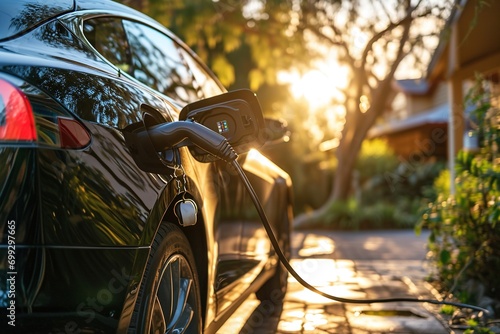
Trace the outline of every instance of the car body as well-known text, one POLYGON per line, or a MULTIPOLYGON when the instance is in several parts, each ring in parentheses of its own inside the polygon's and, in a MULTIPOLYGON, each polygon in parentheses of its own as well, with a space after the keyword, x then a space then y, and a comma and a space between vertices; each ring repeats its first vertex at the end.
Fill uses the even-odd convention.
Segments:
MULTIPOLYGON (((250 294, 256 292, 259 299, 279 304, 286 287, 286 273, 280 265, 249 197, 234 171, 222 160, 201 161, 190 147, 174 147, 160 151, 134 143, 129 134, 161 124, 178 122, 181 109, 193 102, 226 93, 225 89, 187 46, 160 24, 139 12, 114 2, 103 0, 23 0, 1 2, 0 9, 0 160, 0 332, 37 333, 73 333, 214 332, 250 294), (176 205, 190 200, 187 220, 197 223, 181 226, 176 205)), ((288 175, 256 150, 244 148, 238 159, 255 189, 286 253, 289 248, 291 213, 291 182, 288 175)))

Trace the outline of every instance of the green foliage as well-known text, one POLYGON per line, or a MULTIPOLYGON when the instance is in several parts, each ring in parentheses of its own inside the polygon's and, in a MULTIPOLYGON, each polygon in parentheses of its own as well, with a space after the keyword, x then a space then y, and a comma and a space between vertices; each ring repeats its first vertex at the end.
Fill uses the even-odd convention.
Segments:
MULTIPOLYGON (((311 222, 307 227, 357 230, 362 229, 413 228, 418 221, 424 194, 429 193, 434 180, 444 167, 444 163, 431 161, 418 163, 411 165, 404 161, 400 161, 384 140, 378 139, 364 142, 356 166, 354 192, 347 201, 334 201, 324 215, 311 222)), ((314 188, 315 194, 323 193, 326 198, 328 191, 323 191, 319 185, 326 184, 312 180, 319 175, 324 179, 333 177, 325 175, 325 171, 308 172, 309 178, 308 184, 317 184, 314 188)), ((310 201, 314 198, 314 194, 305 193, 306 190, 302 190, 296 194, 296 201, 310 201)), ((308 188, 302 185, 300 189, 308 188)), ((324 203, 325 197, 319 203, 324 203)))
POLYGON ((471 301, 474 296, 468 295, 466 291, 460 290, 461 285, 471 279, 477 280, 486 287, 488 294, 496 298, 500 298, 500 278, 498 274, 500 267, 500 170, 498 154, 498 138, 500 138, 500 128, 496 122, 500 116, 500 111, 490 106, 490 94, 484 89, 482 80, 478 80, 467 96, 466 103, 476 106, 474 113, 477 120, 479 136, 482 140, 480 149, 475 152, 460 151, 456 159, 455 195, 450 195, 449 187, 444 180, 447 174, 443 173, 435 182, 436 197, 428 205, 423 215, 421 227, 429 228, 431 232, 429 246, 438 269, 440 279, 447 289, 456 289, 455 294, 465 301, 471 301))
POLYGON ((496 333, 486 327, 482 327, 478 322, 478 321, 474 319, 470 319, 468 320, 467 321, 467 325, 470 327, 464 331, 464 334, 494 334, 496 333))
POLYGON ((291 24, 292 4, 287 2, 273 1, 258 2, 246 0, 238 1, 221 0, 217 1, 196 0, 176 1, 168 1, 148 0, 145 12, 161 22, 184 40, 208 65, 217 75, 225 86, 229 86, 238 81, 236 76, 243 76, 247 82, 245 86, 255 90, 265 83, 274 84, 279 69, 289 69, 293 63, 296 67, 299 62, 307 63, 313 54, 306 47, 302 34, 298 33, 291 38, 289 29, 291 24))
POLYGON ((410 206, 414 207, 419 205, 423 195, 429 192, 434 180, 444 168, 444 162, 431 160, 411 163, 403 159, 398 159, 391 150, 387 149, 387 144, 380 140, 375 141, 363 143, 362 151, 357 163, 357 170, 360 171, 360 176, 362 187, 363 203, 374 203, 382 199, 386 199, 392 202, 415 202, 410 206))
POLYGON ((445 305, 441 307, 440 312, 442 314, 452 316, 456 309, 454 306, 449 305, 445 305))
POLYGON ((414 227, 418 220, 419 212, 424 195, 428 193, 433 181, 444 167, 442 162, 429 161, 410 164, 404 160, 399 160, 384 141, 379 140, 364 143, 357 164, 357 168, 360 172, 361 190, 360 201, 364 210, 370 212, 372 207, 379 208, 382 204, 393 208, 392 217, 386 214, 382 215, 379 210, 378 215, 374 214, 370 224, 376 228, 379 223, 377 217, 383 217, 386 225, 394 227, 414 227))
POLYGON ((363 183, 375 177, 383 175, 389 171, 395 170, 399 163, 398 159, 392 149, 388 145, 386 141, 381 139, 373 139, 364 141, 358 158, 355 167, 359 174, 360 182, 363 183))
POLYGON ((353 198, 343 201, 334 201, 329 207, 326 213, 316 219, 309 222, 306 228, 325 228, 339 230, 381 229, 402 227, 400 222, 397 218, 396 209, 392 203, 380 202, 373 205, 364 206, 353 198))
POLYGON ((435 179, 432 190, 433 190, 432 194, 432 198, 430 195, 429 198, 433 199, 431 200, 436 200, 437 195, 439 194, 442 196, 448 197, 450 194, 450 181, 451 175, 449 169, 443 169, 439 174, 437 178, 435 179))

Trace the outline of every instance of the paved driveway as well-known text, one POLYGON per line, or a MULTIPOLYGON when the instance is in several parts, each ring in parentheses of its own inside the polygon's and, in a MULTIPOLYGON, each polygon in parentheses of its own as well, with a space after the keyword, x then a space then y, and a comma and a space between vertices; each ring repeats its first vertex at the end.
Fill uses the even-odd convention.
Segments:
POLYGON ((421 235, 417 236, 413 230, 384 230, 380 231, 365 231, 353 232, 345 231, 335 232, 325 231, 295 232, 293 239, 293 249, 297 252, 293 255, 307 255, 308 252, 315 256, 322 252, 321 247, 326 251, 330 251, 329 257, 337 259, 364 260, 425 260, 426 254, 426 242, 429 235, 429 231, 423 231, 421 235), (314 254, 315 246, 318 253, 314 254))
MULTIPOLYGON (((426 252, 425 245, 429 233, 425 233, 417 237, 412 230, 396 231, 330 232, 320 231, 296 232, 293 237, 293 258, 291 263, 303 278, 323 291, 337 296, 358 299, 400 297, 432 297, 429 287, 424 280, 430 270, 425 259, 426 252)), ((255 299, 251 299, 243 304, 225 326, 218 331, 219 334, 254 333, 343 333, 347 334, 376 333, 421 333, 440 334, 450 332, 433 314, 438 310, 435 306, 417 303, 363 304, 343 304, 327 299, 305 289, 294 279, 290 278, 287 294, 280 314, 271 316, 265 314, 263 306, 255 299)))

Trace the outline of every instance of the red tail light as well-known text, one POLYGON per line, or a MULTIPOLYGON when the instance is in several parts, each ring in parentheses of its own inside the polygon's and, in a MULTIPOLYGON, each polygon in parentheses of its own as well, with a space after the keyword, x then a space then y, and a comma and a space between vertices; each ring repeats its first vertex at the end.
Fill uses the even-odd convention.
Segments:
POLYGON ((0 80, 0 140, 9 141, 36 141, 37 137, 34 116, 31 106, 26 96, 18 89, 6 81, 0 80))
POLYGON ((37 104, 32 105, 29 99, 19 88, 7 81, 0 79, 0 141, 9 142, 36 142, 42 146, 46 145, 69 149, 80 149, 86 147, 90 142, 91 138, 89 133, 85 127, 78 121, 70 117, 62 117, 58 115, 54 117, 47 117, 46 109, 42 112, 37 111, 37 104))

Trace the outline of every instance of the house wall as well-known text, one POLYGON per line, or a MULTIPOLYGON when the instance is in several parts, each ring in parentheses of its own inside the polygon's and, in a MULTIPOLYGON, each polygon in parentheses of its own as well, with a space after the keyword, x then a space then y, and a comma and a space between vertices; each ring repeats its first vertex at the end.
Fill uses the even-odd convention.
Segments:
POLYGON ((391 147, 400 160, 412 164, 422 162, 437 158, 445 160, 447 155, 447 124, 426 124, 417 128, 413 128, 406 131, 401 131, 387 134, 380 137, 387 140, 388 145, 391 147))
POLYGON ((428 93, 424 95, 411 95, 407 96, 407 102, 408 114, 412 115, 430 110, 440 105, 445 104, 449 101, 448 98, 448 93, 447 84, 444 82, 439 82, 433 89, 433 93, 428 93))
POLYGON ((396 97, 389 112, 384 116, 384 121, 372 128, 368 134, 367 138, 381 138, 386 140, 388 144, 396 154, 403 161, 419 162, 434 159, 446 159, 448 140, 448 132, 446 120, 438 120, 436 113, 445 106, 449 105, 447 83, 442 81, 436 83, 430 90, 423 93, 411 93, 401 90, 396 97))

